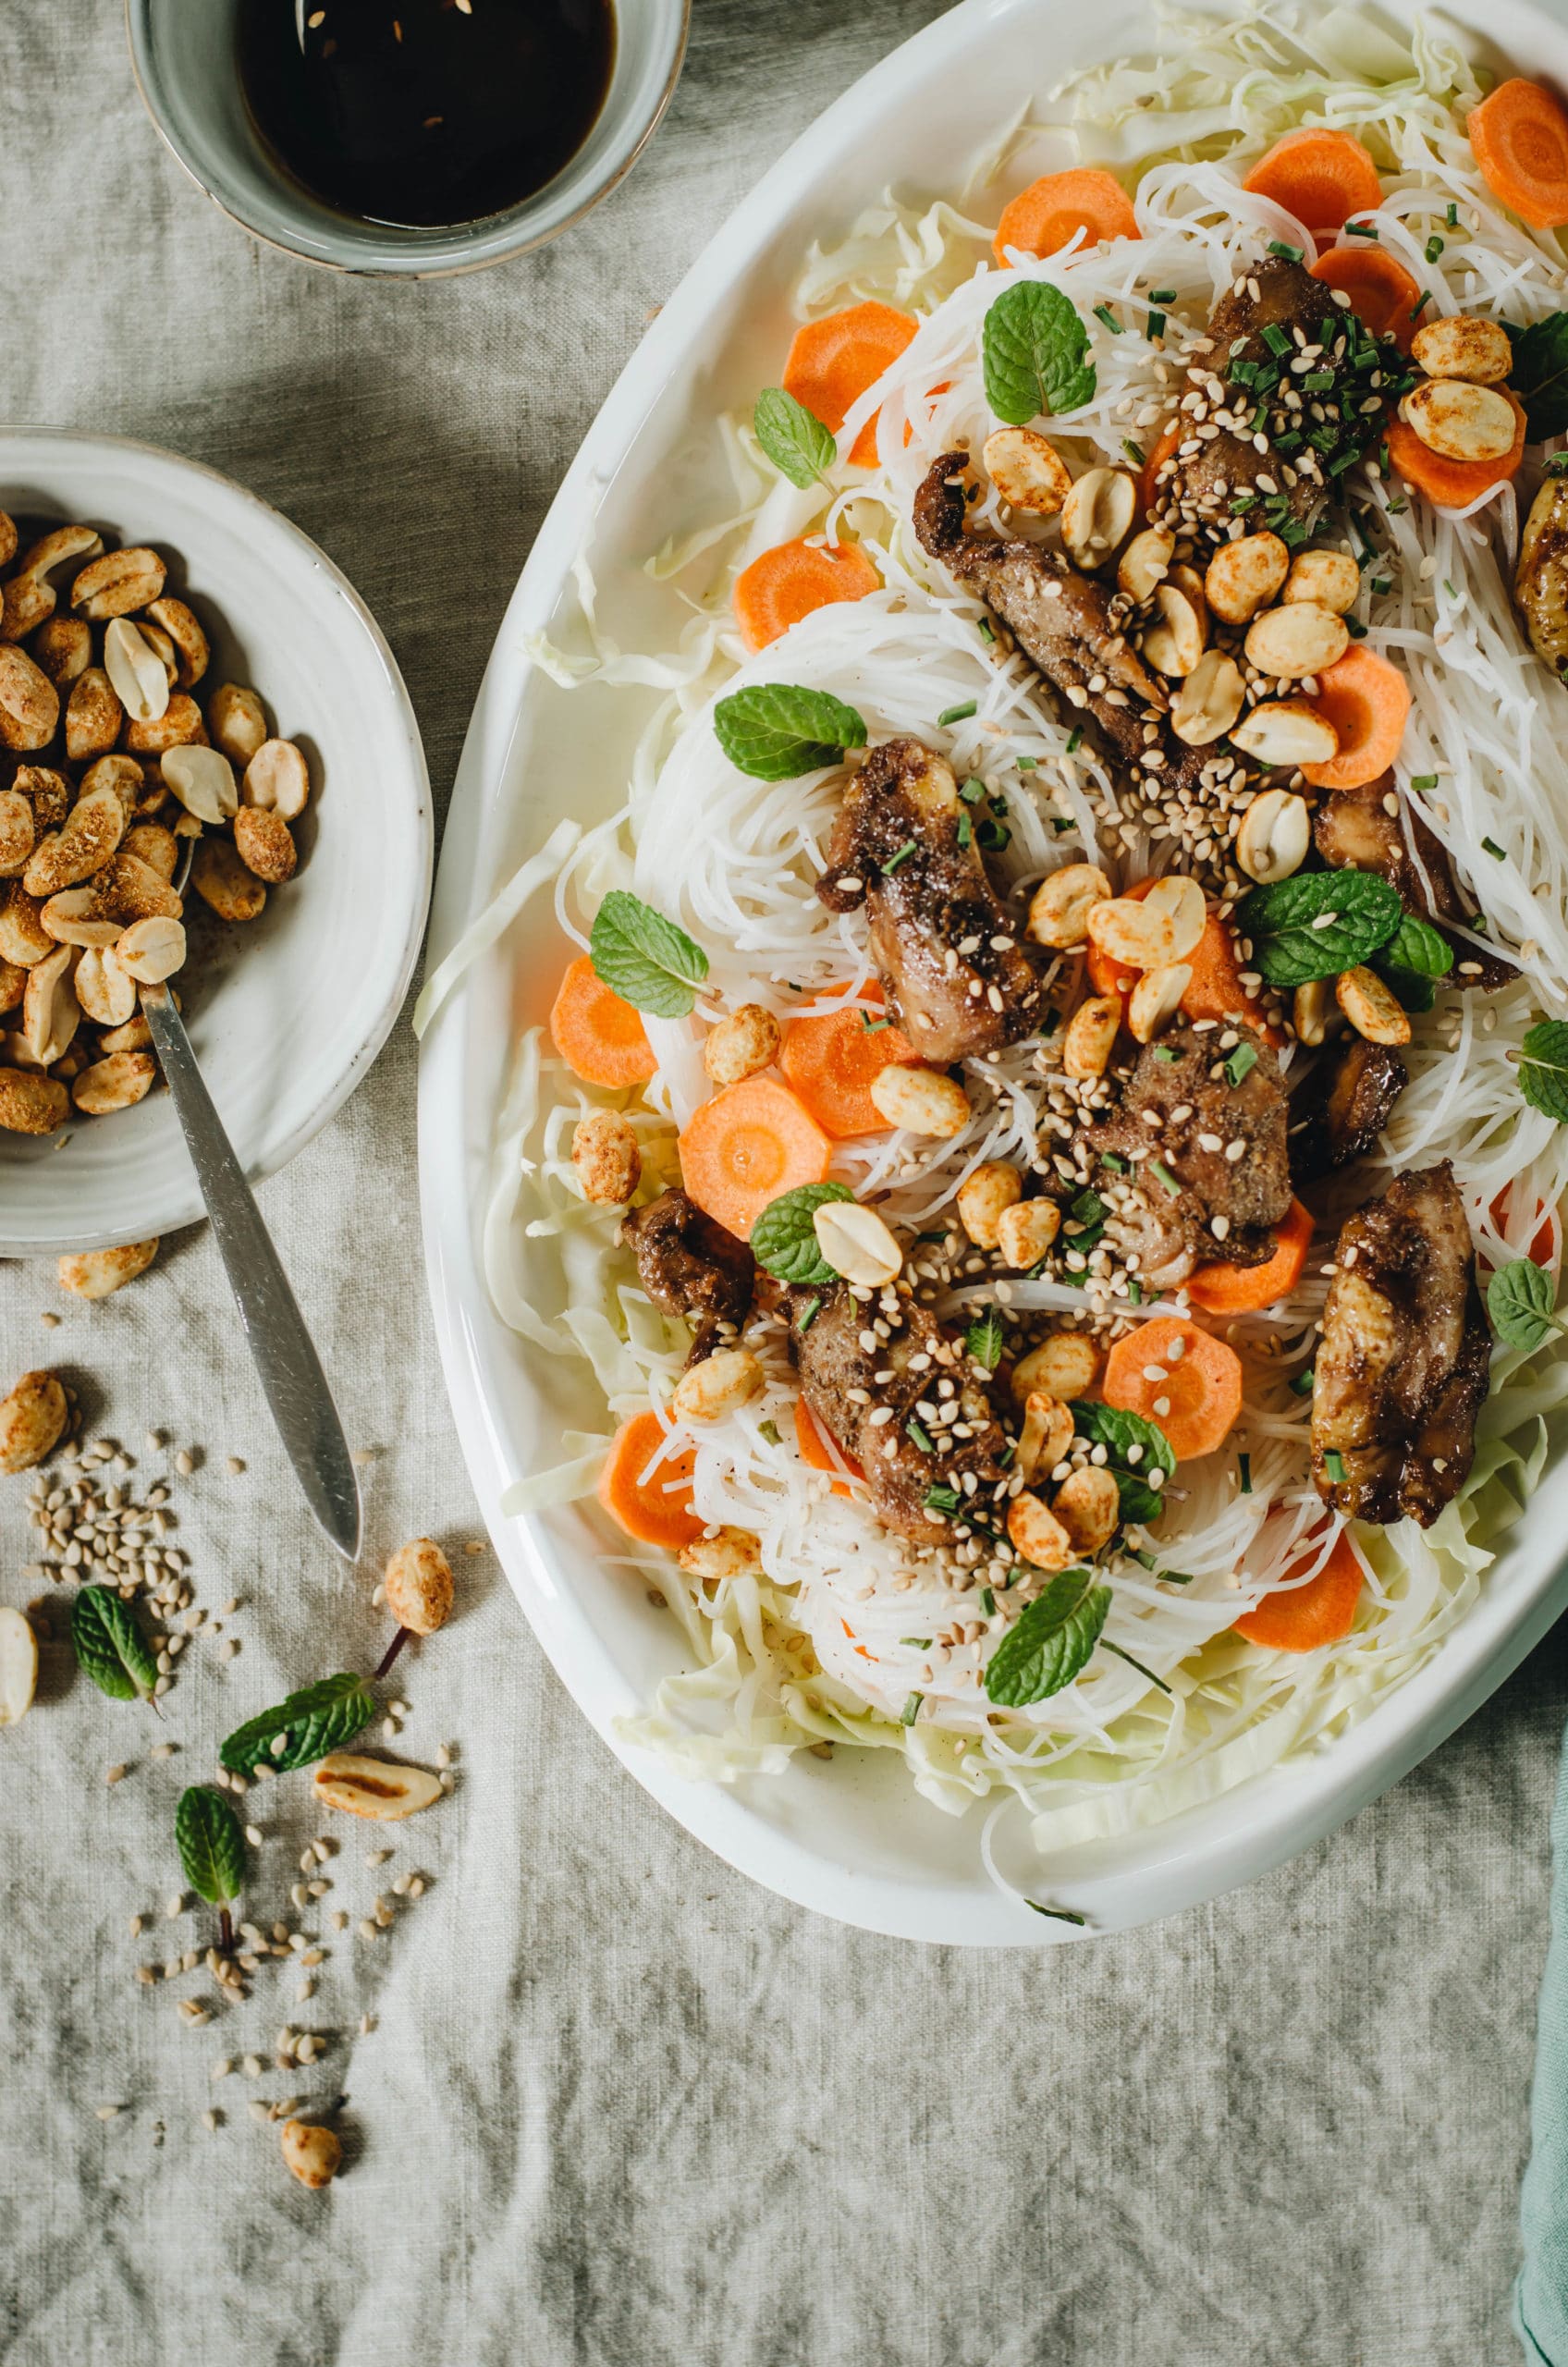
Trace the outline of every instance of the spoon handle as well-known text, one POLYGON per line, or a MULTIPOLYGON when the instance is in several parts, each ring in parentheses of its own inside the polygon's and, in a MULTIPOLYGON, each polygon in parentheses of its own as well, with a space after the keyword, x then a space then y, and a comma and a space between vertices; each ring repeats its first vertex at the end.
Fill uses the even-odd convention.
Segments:
POLYGON ((313 1515, 331 1541, 350 1563, 358 1558, 362 1513, 357 1477, 327 1381, 264 1222, 206 1087, 186 1030, 165 985, 144 987, 141 1004, 177 1111, 267 1404, 313 1515))

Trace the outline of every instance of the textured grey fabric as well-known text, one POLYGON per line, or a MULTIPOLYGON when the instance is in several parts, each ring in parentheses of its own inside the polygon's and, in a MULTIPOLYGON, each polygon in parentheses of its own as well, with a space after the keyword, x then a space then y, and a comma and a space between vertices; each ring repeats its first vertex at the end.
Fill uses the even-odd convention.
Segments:
MULTIPOLYGON (((150 1473, 149 1422, 206 1454, 177 1499, 201 1602, 244 1597, 235 1662, 197 1642, 167 1705, 176 1760, 153 1763, 146 1713, 103 1700, 51 1653, 40 1708, 0 1745, 0 2356, 13 2367, 126 2367, 222 2358, 236 2367, 1027 2367, 1158 2360, 1167 2367, 1475 2367, 1512 2356, 1507 2318, 1563 1664, 1555 1642, 1424 1770, 1329 1843, 1252 1889, 1158 1930, 1037 1958, 925 1952, 844 1932, 776 1902, 708 1858, 618 1770, 567 1702, 488 1558, 457 1558, 461 1615, 405 1666, 410 1753, 459 1745, 459 1788, 373 1874, 351 1845, 325 1870, 356 1918, 400 1866, 435 1878, 382 1943, 337 1938, 308 2005, 281 1968, 198 2032, 174 2008, 207 1980, 142 1988, 133 1976, 198 1922, 126 1928, 174 1889, 172 1800, 234 1720, 313 1674, 372 1661, 386 1623, 307 1530, 258 1404, 210 1245, 199 1232, 170 1245, 152 1276, 96 1309, 60 1300, 45 1268, 0 1273, 0 1371, 58 1359, 150 1473), (352 2174, 321 2197, 288 2182, 247 2097, 347 2093, 352 2174), (288 2020, 333 2034, 313 2072, 209 2081, 214 2057, 263 2054, 288 2020)), ((605 207, 544 254, 472 279, 403 288, 325 278, 252 245, 198 194, 158 144, 132 90, 115 0, 3 0, 0 11, 0 414, 144 435, 220 466, 278 504, 340 562, 379 615, 407 671, 443 798, 491 636, 551 490, 631 345, 717 218, 823 102, 934 11, 929 2, 700 1, 685 80, 652 153, 605 207)), ((358 1441, 376 1447, 367 1561, 420 1529, 460 1544, 474 1517, 435 1363, 420 1258, 413 1154, 414 1060, 405 1027, 344 1115, 262 1196, 358 1441)), ((266 1839, 253 1898, 281 1910, 312 1820, 300 1779, 251 1795, 266 1839)), ((0 1600, 30 1599, 21 1489, 0 1496, 0 1600)))

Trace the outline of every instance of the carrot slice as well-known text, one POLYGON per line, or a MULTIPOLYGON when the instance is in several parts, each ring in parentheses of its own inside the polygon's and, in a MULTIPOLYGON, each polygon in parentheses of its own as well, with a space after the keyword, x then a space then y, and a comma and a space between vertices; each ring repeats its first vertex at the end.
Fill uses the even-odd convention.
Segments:
POLYGON ((1377 210, 1383 196, 1376 162, 1363 143, 1345 132, 1314 127, 1286 134, 1252 167, 1243 187, 1280 205, 1315 235, 1340 228, 1350 215, 1377 210))
POLYGON ((1392 766, 1399 751, 1411 703, 1409 688, 1399 668, 1361 644, 1353 643, 1341 656, 1318 677, 1318 691, 1312 704, 1325 714, 1339 733, 1339 753, 1329 761, 1302 767, 1305 779, 1315 787, 1332 790, 1356 788, 1374 781, 1392 766))
POLYGON ((1417 324, 1413 316, 1421 292, 1414 277, 1387 250, 1363 240, 1353 246, 1336 246, 1320 256, 1311 268, 1313 277, 1346 294, 1357 317, 1373 334, 1390 337, 1403 350, 1408 350, 1417 324))
POLYGON ((1102 1386, 1105 1403, 1158 1423, 1179 1462, 1207 1454, 1219 1446, 1242 1413, 1243 1367, 1234 1350, 1194 1324, 1176 1317, 1157 1317, 1141 1324, 1114 1343, 1108 1357, 1102 1386), (1164 1376, 1155 1380, 1146 1376, 1151 1369, 1164 1376))
POLYGON ((691 1478, 695 1454, 690 1449, 667 1456, 650 1475, 643 1476, 668 1433, 652 1411, 633 1415, 617 1432, 598 1484, 598 1498, 604 1508, 633 1539, 674 1550, 695 1541, 705 1534, 705 1525, 692 1510, 691 1478))
POLYGON ((754 653, 781 636, 790 627, 822 606, 858 599, 880 588, 880 578, 860 547, 854 545, 826 545, 797 539, 766 550, 739 575, 732 593, 736 616, 748 647, 754 653))
POLYGON ((1163 428, 1148 454, 1140 479, 1142 506, 1145 518, 1153 518, 1162 497, 1157 487, 1158 472, 1165 460, 1174 453, 1182 437, 1182 423, 1178 420, 1172 420, 1163 428))
POLYGON ((549 1015, 549 1029, 557 1050, 582 1081, 606 1087, 621 1088, 644 1083, 655 1073, 657 1065, 640 1012, 597 978, 589 956, 583 954, 568 964, 549 1015))
MULTIPOLYGON (((1273 1045, 1284 1041, 1281 1032, 1268 1024, 1261 1006, 1241 984, 1241 967, 1233 932, 1210 910, 1200 943, 1187 960, 1194 973, 1181 1002, 1183 1012, 1192 1020, 1241 1020, 1273 1045)), ((1091 944, 1087 956, 1088 975, 1096 994, 1129 997, 1142 975, 1091 944)), ((1120 892, 1128 899, 1142 900, 1156 883, 1152 877, 1133 883, 1120 892)))
MULTIPOLYGON (((1556 1262, 1557 1236, 1552 1211, 1537 1199, 1534 1207, 1537 1226, 1526 1254, 1537 1265, 1551 1268, 1556 1262)), ((1495 1227, 1501 1232, 1512 1216, 1514 1186, 1509 1186, 1493 1197, 1488 1212, 1495 1227)))
POLYGON ((1009 248, 1045 257, 1059 251, 1082 228, 1088 246, 1120 237, 1141 238, 1132 200, 1110 174, 1100 168, 1074 168, 1041 177, 1009 202, 1000 217, 993 243, 997 263, 1006 267, 1009 248))
POLYGON ((1363 1584, 1363 1572, 1346 1534, 1341 1533, 1322 1570, 1305 1584, 1268 1594, 1257 1606, 1234 1623, 1234 1632, 1264 1649, 1305 1652, 1344 1638, 1352 1630, 1363 1584))
POLYGON ((1482 176, 1500 201, 1534 227, 1544 229, 1568 225, 1568 114, 1554 94, 1528 79, 1517 78, 1504 81, 1471 112, 1466 128, 1482 176))
POLYGON ((832 1148, 828 1136, 792 1091, 769 1077, 754 1074, 722 1091, 699 1107, 679 1138, 683 1187, 697 1204, 741 1240, 748 1240, 755 1220, 774 1198, 796 1187, 826 1179, 832 1148))
POLYGON ((1314 1219, 1299 1200, 1293 1200, 1286 1218, 1276 1230, 1276 1249, 1267 1263, 1247 1268, 1219 1260, 1198 1266, 1187 1284, 1191 1302, 1209 1314, 1227 1316, 1267 1308, 1286 1296, 1298 1284, 1305 1268, 1314 1233, 1314 1219))
MULTIPOLYGON (((868 1026, 869 1012, 853 1004, 839 1012, 791 1020, 786 1027, 778 1064, 797 1096, 827 1135, 838 1141, 891 1131, 871 1098, 870 1086, 882 1068, 889 1064, 920 1065, 920 1055, 901 1030, 890 1024, 868 1026)), ((873 982, 861 990, 880 1004, 881 987, 873 982)))
MULTIPOLYGON (((782 375, 784 388, 837 435, 850 408, 900 355, 914 337, 918 325, 913 316, 870 300, 802 325, 794 336, 782 375)), ((856 465, 875 466, 877 413, 859 432, 848 458, 856 465)))
MULTIPOLYGON (((831 1493, 848 1498, 852 1492, 839 1474, 839 1465, 833 1461, 825 1431, 802 1395, 796 1400, 795 1423, 797 1444, 802 1459, 811 1468, 834 1474, 831 1493)), ((855 1458, 839 1450, 842 1463, 857 1478, 864 1477, 863 1468, 855 1458)))
POLYGON ((1436 505, 1452 509, 1464 507, 1515 475, 1523 460, 1525 438, 1525 412, 1509 388, 1500 388, 1515 412, 1515 435, 1508 453, 1496 460, 1467 462, 1452 460, 1432 451, 1404 421, 1393 417, 1387 424, 1387 440, 1390 460, 1404 481, 1425 494, 1436 505))

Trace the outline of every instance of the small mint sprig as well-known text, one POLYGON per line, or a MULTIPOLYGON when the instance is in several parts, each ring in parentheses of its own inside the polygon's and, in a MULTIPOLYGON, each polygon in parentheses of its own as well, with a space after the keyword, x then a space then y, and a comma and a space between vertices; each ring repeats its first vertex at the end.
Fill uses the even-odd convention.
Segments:
POLYGON ((1555 1286, 1550 1274, 1531 1258, 1525 1257, 1511 1262, 1493 1274, 1486 1294, 1488 1312, 1494 1333, 1499 1340, 1529 1355, 1544 1344, 1549 1338, 1568 1329, 1557 1315, 1555 1286))
POLYGON ((836 435, 807 408, 782 387, 769 387, 758 397, 753 411, 753 429, 763 451, 783 476, 802 491, 817 482, 838 458, 836 435))
POLYGON ((1092 1570, 1080 1565, 1057 1574, 1024 1609, 999 1645, 985 1671, 987 1698, 1003 1706, 1024 1707, 1054 1695, 1072 1680, 1088 1662, 1103 1629, 1111 1601, 1111 1588, 1096 1583, 1092 1570))
POLYGON ((220 1748, 220 1763, 228 1771, 250 1777, 260 1765, 282 1773, 311 1764, 352 1740, 374 1714, 375 1701, 362 1674, 342 1672, 288 1696, 284 1702, 260 1713, 229 1735, 220 1748))
POLYGON ((707 977, 709 965, 705 953, 682 928, 628 890, 615 889, 606 895, 594 920, 590 938, 590 959, 596 976, 625 1001, 654 1015, 672 1019, 688 1015, 694 1006, 696 989, 707 977))
POLYGON ((986 399, 995 415, 1006 423, 1023 426, 1040 415, 1059 415, 1079 410, 1095 397, 1097 381, 1095 364, 1086 359, 1089 336, 1071 299, 1049 282, 1018 280, 988 308, 982 330, 982 360, 986 399))
POLYGON ((830 693, 799 685, 762 684, 738 691, 716 703, 713 726, 723 753, 739 770, 756 779, 774 780, 790 779, 839 763, 847 748, 865 745, 868 734, 864 720, 857 711, 830 693))
POLYGON ((230 1906, 243 1888, 246 1858, 243 1830, 231 1804, 215 1787, 203 1784, 188 1787, 182 1794, 176 1812, 176 1838, 186 1880, 204 1901, 220 1908, 220 1948, 226 1956, 233 1950, 233 1931, 230 1906))
POLYGON ((70 1632, 77 1661, 85 1674, 109 1698, 122 1700, 143 1699, 154 1701, 158 1673, 156 1659, 139 1628, 129 1608, 113 1588, 95 1585, 80 1588, 71 1607, 70 1632))

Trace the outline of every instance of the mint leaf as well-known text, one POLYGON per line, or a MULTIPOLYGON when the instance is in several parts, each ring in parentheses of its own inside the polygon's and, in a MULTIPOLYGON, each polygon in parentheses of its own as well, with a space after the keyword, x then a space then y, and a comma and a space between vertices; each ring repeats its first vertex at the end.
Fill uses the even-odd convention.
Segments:
POLYGON ((633 1007, 665 1018, 679 1018, 692 1011, 695 987, 708 976, 706 955, 681 928, 629 891, 617 889, 606 894, 593 923, 589 956, 597 977, 633 1007))
POLYGON ((1537 1023, 1526 1033, 1521 1047, 1519 1072, 1520 1092, 1526 1102, 1560 1123, 1568 1123, 1568 1022, 1548 1022, 1537 1023))
POLYGON ((220 1763, 230 1772, 250 1775, 263 1762, 280 1773, 307 1765, 349 1743, 371 1719, 376 1706, 365 1680, 356 1673, 343 1673, 320 1681, 288 1697, 283 1703, 258 1715, 232 1733, 220 1747, 220 1763), (272 1745, 282 1735, 283 1747, 275 1752, 272 1745))
POLYGON ((1237 906, 1235 918, 1240 933, 1253 942, 1252 965, 1274 987, 1292 987, 1336 975, 1364 963, 1395 935, 1404 915, 1398 891, 1378 875, 1348 868, 1294 875, 1271 885, 1254 889, 1237 906))
POLYGON ((1068 296, 1047 281, 1017 280, 991 305, 985 318, 981 343, 986 398, 997 418, 1012 425, 1025 425, 1040 414, 1059 415, 1080 409, 1093 398, 1097 385, 1095 365, 1085 360, 1089 340, 1084 325, 1068 296))
POLYGON ((866 744, 867 728, 858 712, 828 693, 795 685, 764 684, 739 691, 717 702, 714 711, 714 728, 722 750, 735 767, 751 777, 767 780, 791 779, 839 762, 847 748, 866 744))
POLYGON ((1536 443, 1568 430, 1568 312, 1557 312, 1513 335, 1513 360, 1509 386, 1526 410, 1526 439, 1536 443))
POLYGON ((203 1784, 188 1787, 181 1796, 176 1813, 176 1835, 186 1880, 207 1903, 219 1906, 237 1897, 244 1885, 245 1846, 240 1822, 228 1800, 214 1787, 203 1784))
POLYGON ((786 1282, 824 1287, 839 1280, 838 1272, 824 1258, 812 1223, 815 1208, 827 1202, 852 1200, 853 1193, 843 1184, 828 1182, 794 1187, 769 1203, 753 1224, 750 1245, 755 1260, 768 1271, 786 1282))
POLYGON ((753 409, 753 428, 763 450, 781 474, 802 490, 809 487, 837 460, 837 438, 815 415, 783 388, 765 388, 753 409))
POLYGON ((1438 928, 1420 916, 1406 914, 1378 953, 1379 963, 1433 979, 1444 975, 1452 968, 1454 958, 1452 948, 1438 928))
POLYGON ((1436 985, 1431 976, 1401 968, 1388 962, 1380 954, 1374 958, 1372 966, 1384 980, 1403 1010, 1411 1015, 1429 1012, 1436 1006, 1436 985))
POLYGON ((1118 1484, 1122 1521, 1148 1525, 1158 1519, 1163 1508, 1162 1492, 1149 1486, 1145 1474, 1157 1468, 1169 1478, 1176 1470, 1176 1457, 1165 1434, 1157 1423, 1132 1411, 1092 1401, 1070 1401, 1075 1434, 1107 1449, 1107 1464, 1118 1484))
POLYGON ((137 1625, 130 1610, 115 1590, 101 1585, 83 1586, 74 1600, 70 1621, 71 1637, 79 1665, 102 1692, 113 1699, 127 1700, 153 1697, 158 1673, 155 1659, 137 1625))
POLYGON ((1555 1289, 1550 1274, 1526 1257, 1500 1269, 1492 1277, 1485 1295, 1494 1334, 1506 1344, 1533 1353, 1560 1327, 1555 1320, 1555 1289))
POLYGON ((965 1335, 965 1348, 970 1356, 990 1372, 994 1372, 1000 1359, 1003 1346, 1003 1327, 999 1314, 991 1307, 969 1324, 965 1335))
POLYGON ((986 1690, 991 1699, 1005 1706, 1022 1707, 1044 1699, 1063 1688, 1085 1665, 1102 1631, 1111 1601, 1110 1588, 1095 1584, 1091 1570, 1075 1566, 1057 1575, 1025 1609, 1001 1642, 986 1670, 986 1690))

